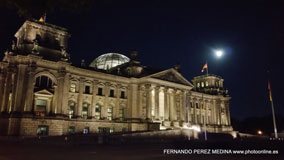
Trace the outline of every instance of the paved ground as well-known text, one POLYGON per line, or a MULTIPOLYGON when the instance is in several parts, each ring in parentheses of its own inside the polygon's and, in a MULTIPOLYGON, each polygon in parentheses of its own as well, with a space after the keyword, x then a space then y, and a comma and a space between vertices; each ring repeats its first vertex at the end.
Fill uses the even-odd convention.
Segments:
POLYGON ((64 137, 59 137, 56 139, 48 139, 48 138, 39 140, 37 139, 22 140, 16 139, 8 139, 2 137, 0 140, 0 160, 101 160, 126 160, 130 159, 139 160, 154 160, 175 159, 173 160, 182 159, 201 159, 207 160, 218 159, 226 159, 235 160, 239 159, 276 160, 284 160, 284 141, 276 141, 262 140, 252 141, 248 140, 244 141, 222 141, 215 142, 209 141, 205 142, 199 141, 175 141, 159 143, 155 142, 143 142, 140 138, 140 142, 130 143, 121 143, 101 145, 93 143, 89 143, 81 144, 77 141, 72 143, 64 141, 64 137), (233 154, 229 153, 225 154, 220 152, 224 152, 237 151, 235 150, 242 151, 251 150, 252 153, 254 149, 256 152, 277 151, 278 154, 233 154), (175 152, 182 150, 188 154, 168 154, 175 152), (193 153, 189 154, 190 150, 193 153), (213 150, 216 152, 213 154, 213 150), (164 154, 164 152, 168 153, 164 154))

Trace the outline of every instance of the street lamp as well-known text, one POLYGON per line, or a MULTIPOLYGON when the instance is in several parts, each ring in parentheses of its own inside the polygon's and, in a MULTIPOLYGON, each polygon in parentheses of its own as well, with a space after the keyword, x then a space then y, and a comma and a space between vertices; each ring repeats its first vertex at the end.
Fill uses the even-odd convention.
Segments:
POLYGON ((262 135, 264 133, 260 130, 258 130, 257 133, 258 135, 262 135))

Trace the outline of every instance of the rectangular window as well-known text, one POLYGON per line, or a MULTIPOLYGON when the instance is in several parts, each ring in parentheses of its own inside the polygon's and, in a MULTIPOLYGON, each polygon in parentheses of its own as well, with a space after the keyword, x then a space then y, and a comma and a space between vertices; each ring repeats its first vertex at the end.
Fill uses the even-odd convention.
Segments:
POLYGON ((47 100, 39 99, 36 100, 35 112, 37 116, 44 116, 46 111, 47 104, 47 100))
POLYGON ((110 89, 110 92, 109 97, 114 97, 114 90, 112 89, 110 89))
POLYGON ((107 134, 111 133, 111 129, 108 127, 98 127, 98 129, 99 133, 103 134, 107 134))
POLYGON ((191 108, 194 108, 193 102, 189 103, 191 104, 191 108))
POLYGON ((119 98, 125 98, 125 91, 121 91, 121 97, 119 98))
POLYGON ((103 94, 103 88, 99 87, 98 90, 98 95, 102 96, 103 94))
POLYGON ((90 94, 90 86, 86 85, 85 88, 85 94, 90 94))
POLYGON ((196 104, 196 108, 199 109, 199 106, 197 102, 196 104))
POLYGON ((101 107, 97 105, 96 104, 95 111, 95 119, 100 120, 101 118, 101 107))
POLYGON ((122 121, 124 118, 124 108, 121 108, 119 111, 119 117, 122 121))
POLYGON ((85 119, 89 118, 88 117, 88 109, 89 105, 87 103, 83 103, 82 112, 82 117, 85 119))

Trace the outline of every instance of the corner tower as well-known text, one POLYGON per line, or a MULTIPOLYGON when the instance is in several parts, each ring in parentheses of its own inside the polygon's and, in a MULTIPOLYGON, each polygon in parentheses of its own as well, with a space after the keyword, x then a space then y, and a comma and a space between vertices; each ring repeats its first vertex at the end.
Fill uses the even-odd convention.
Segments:
POLYGON ((19 54, 23 55, 34 54, 40 56, 44 59, 55 61, 69 61, 71 56, 67 53, 68 45, 68 40, 70 35, 67 31, 67 29, 50 24, 43 21, 31 20, 27 20, 19 29, 15 34, 16 42, 13 42, 12 48, 13 54, 19 54))

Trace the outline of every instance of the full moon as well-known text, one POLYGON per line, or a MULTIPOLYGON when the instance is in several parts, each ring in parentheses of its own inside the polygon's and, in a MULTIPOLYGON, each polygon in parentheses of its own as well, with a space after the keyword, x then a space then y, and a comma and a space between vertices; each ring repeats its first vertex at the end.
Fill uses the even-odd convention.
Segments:
POLYGON ((215 54, 218 58, 222 57, 223 53, 223 51, 221 50, 217 50, 215 53, 215 54))

